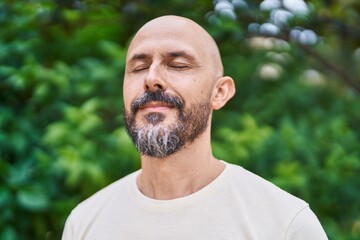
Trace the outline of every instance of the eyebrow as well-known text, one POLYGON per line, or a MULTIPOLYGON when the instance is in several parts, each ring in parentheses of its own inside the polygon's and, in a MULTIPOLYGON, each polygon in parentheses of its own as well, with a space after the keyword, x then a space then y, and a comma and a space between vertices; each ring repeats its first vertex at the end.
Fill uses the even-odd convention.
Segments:
MULTIPOLYGON (((184 51, 172 51, 161 55, 165 58, 176 58, 181 57, 189 60, 189 61, 197 63, 196 58, 192 55, 184 51)), ((134 54, 129 60, 129 62, 133 62, 137 60, 146 60, 151 58, 152 57, 148 54, 144 53, 137 53, 139 54, 134 54)))
POLYGON ((144 53, 140 53, 138 54, 134 54, 129 60, 129 61, 142 60, 146 59, 150 59, 150 55, 144 53))
POLYGON ((166 53, 165 56, 166 57, 174 58, 181 57, 189 60, 193 62, 197 62, 195 57, 192 55, 184 51, 173 51, 166 53))

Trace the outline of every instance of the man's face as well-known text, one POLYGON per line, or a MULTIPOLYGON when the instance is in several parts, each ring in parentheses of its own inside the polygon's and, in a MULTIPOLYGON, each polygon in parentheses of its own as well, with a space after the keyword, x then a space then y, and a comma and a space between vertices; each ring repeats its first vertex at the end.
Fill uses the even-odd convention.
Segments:
POLYGON ((162 158, 176 152, 188 143, 190 143, 207 129, 211 108, 210 100, 212 92, 214 75, 211 66, 209 57, 200 39, 193 38, 197 35, 188 30, 173 28, 165 25, 153 26, 140 32, 134 39, 128 51, 124 81, 124 110, 126 127, 135 144, 140 152, 145 155, 162 158))

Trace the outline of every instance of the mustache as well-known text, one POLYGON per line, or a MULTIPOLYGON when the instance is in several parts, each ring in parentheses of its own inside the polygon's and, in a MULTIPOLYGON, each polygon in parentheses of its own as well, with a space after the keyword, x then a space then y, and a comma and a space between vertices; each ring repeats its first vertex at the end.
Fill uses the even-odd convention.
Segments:
POLYGON ((142 95, 139 98, 135 99, 131 105, 131 112, 135 114, 138 110, 138 109, 151 102, 162 102, 168 104, 173 107, 175 107, 181 110, 183 109, 185 105, 183 100, 179 97, 168 94, 167 94, 162 90, 158 89, 158 90, 154 92, 150 91, 147 91, 142 95))

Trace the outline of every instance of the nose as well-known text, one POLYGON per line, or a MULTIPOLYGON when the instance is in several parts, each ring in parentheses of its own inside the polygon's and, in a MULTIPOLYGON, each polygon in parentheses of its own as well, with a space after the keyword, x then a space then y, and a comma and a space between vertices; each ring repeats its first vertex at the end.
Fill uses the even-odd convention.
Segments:
POLYGON ((160 90, 165 91, 167 87, 165 77, 165 73, 161 66, 153 64, 154 65, 151 65, 146 76, 144 84, 144 88, 146 91, 150 91, 154 92, 160 89, 160 90))

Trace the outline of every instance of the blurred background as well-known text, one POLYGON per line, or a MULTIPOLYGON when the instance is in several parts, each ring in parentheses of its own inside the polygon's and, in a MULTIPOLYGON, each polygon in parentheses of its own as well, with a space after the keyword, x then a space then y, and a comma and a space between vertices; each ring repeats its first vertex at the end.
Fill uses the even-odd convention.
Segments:
POLYGON ((217 42, 221 51, 226 74, 235 78, 238 93, 224 109, 214 113, 213 146, 215 157, 241 165, 308 202, 321 221, 330 239, 360 239, 360 1, 354 0, 227 0, 204 0, 192 1, 170 0, 22 0, 0 0, 0 239, 60 239, 64 223, 71 210, 80 202, 108 184, 139 168, 139 156, 125 132, 122 117, 122 82, 126 49, 136 30, 147 21, 160 15, 175 14, 191 18, 208 30, 217 42))

